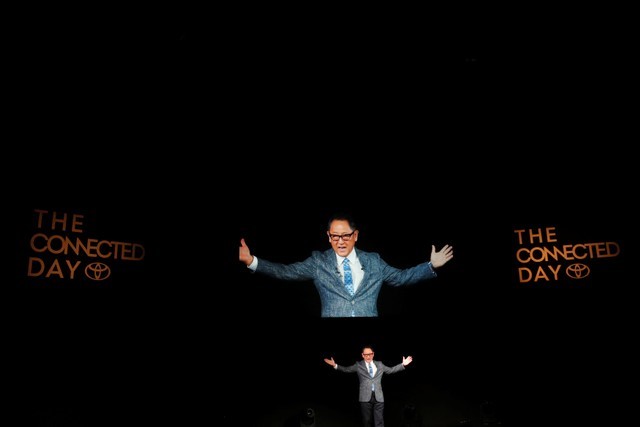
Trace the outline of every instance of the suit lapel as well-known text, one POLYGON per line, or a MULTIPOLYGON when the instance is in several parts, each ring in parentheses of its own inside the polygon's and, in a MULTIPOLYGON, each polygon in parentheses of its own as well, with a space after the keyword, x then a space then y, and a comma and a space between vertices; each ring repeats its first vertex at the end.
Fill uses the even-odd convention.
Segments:
POLYGON ((337 258, 334 249, 329 249, 324 252, 325 257, 325 261, 331 275, 335 278, 336 284, 336 288, 342 292, 348 295, 341 276, 339 266, 338 268, 337 258))
POLYGON ((361 251, 357 251, 357 256, 360 263, 363 275, 362 279, 356 291, 356 294, 360 292, 365 289, 366 289, 367 285, 368 272, 370 271, 370 266, 369 259, 365 253, 361 251))

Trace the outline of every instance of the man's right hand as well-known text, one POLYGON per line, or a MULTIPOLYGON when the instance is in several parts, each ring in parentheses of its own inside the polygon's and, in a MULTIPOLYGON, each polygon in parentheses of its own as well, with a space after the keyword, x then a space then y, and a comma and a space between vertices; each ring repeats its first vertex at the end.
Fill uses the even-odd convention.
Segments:
POLYGON ((334 367, 335 367, 336 364, 332 356, 330 359, 326 358, 324 359, 325 363, 326 363, 334 367))
POLYGON ((252 256, 248 247, 245 242, 244 238, 242 238, 240 242, 239 255, 239 260, 249 266, 253 260, 253 256, 252 256))

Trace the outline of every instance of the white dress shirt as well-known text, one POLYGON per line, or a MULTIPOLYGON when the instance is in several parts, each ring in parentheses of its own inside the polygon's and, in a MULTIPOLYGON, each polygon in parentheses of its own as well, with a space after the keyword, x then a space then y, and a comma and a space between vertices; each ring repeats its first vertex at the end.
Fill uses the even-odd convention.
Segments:
MULTIPOLYGON (((356 255, 356 251, 354 247, 347 257, 349 260, 351 266, 353 282, 354 292, 358 289, 359 286, 362 281, 364 274, 361 263, 356 255)), ((336 254, 338 266, 341 275, 344 282, 344 274, 343 261, 345 258, 336 254)))

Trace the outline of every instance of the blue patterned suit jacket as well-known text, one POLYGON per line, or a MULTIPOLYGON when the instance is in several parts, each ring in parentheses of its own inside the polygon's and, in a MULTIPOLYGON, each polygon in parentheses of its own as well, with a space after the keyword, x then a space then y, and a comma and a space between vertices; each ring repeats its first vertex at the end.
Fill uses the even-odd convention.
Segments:
POLYGON ((275 263, 260 258, 255 272, 267 275, 276 279, 289 280, 312 280, 320 296, 322 317, 378 317, 377 300, 383 283, 393 286, 408 285, 433 278, 437 276, 429 261, 406 269, 400 269, 392 267, 382 260, 378 253, 356 250, 356 254, 362 266, 364 276, 354 295, 350 295, 344 285, 338 267, 336 255, 332 248, 325 251, 315 251, 304 261, 288 264, 275 263))

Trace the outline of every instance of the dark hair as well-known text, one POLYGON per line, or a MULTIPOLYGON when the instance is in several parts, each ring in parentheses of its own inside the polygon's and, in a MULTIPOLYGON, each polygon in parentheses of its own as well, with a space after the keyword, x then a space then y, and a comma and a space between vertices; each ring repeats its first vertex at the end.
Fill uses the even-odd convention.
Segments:
POLYGON ((333 214, 330 218, 327 224, 327 231, 329 231, 331 226, 332 222, 337 221, 347 221, 351 229, 351 230, 355 231, 357 230, 357 226, 351 215, 347 213, 343 212, 333 214))

